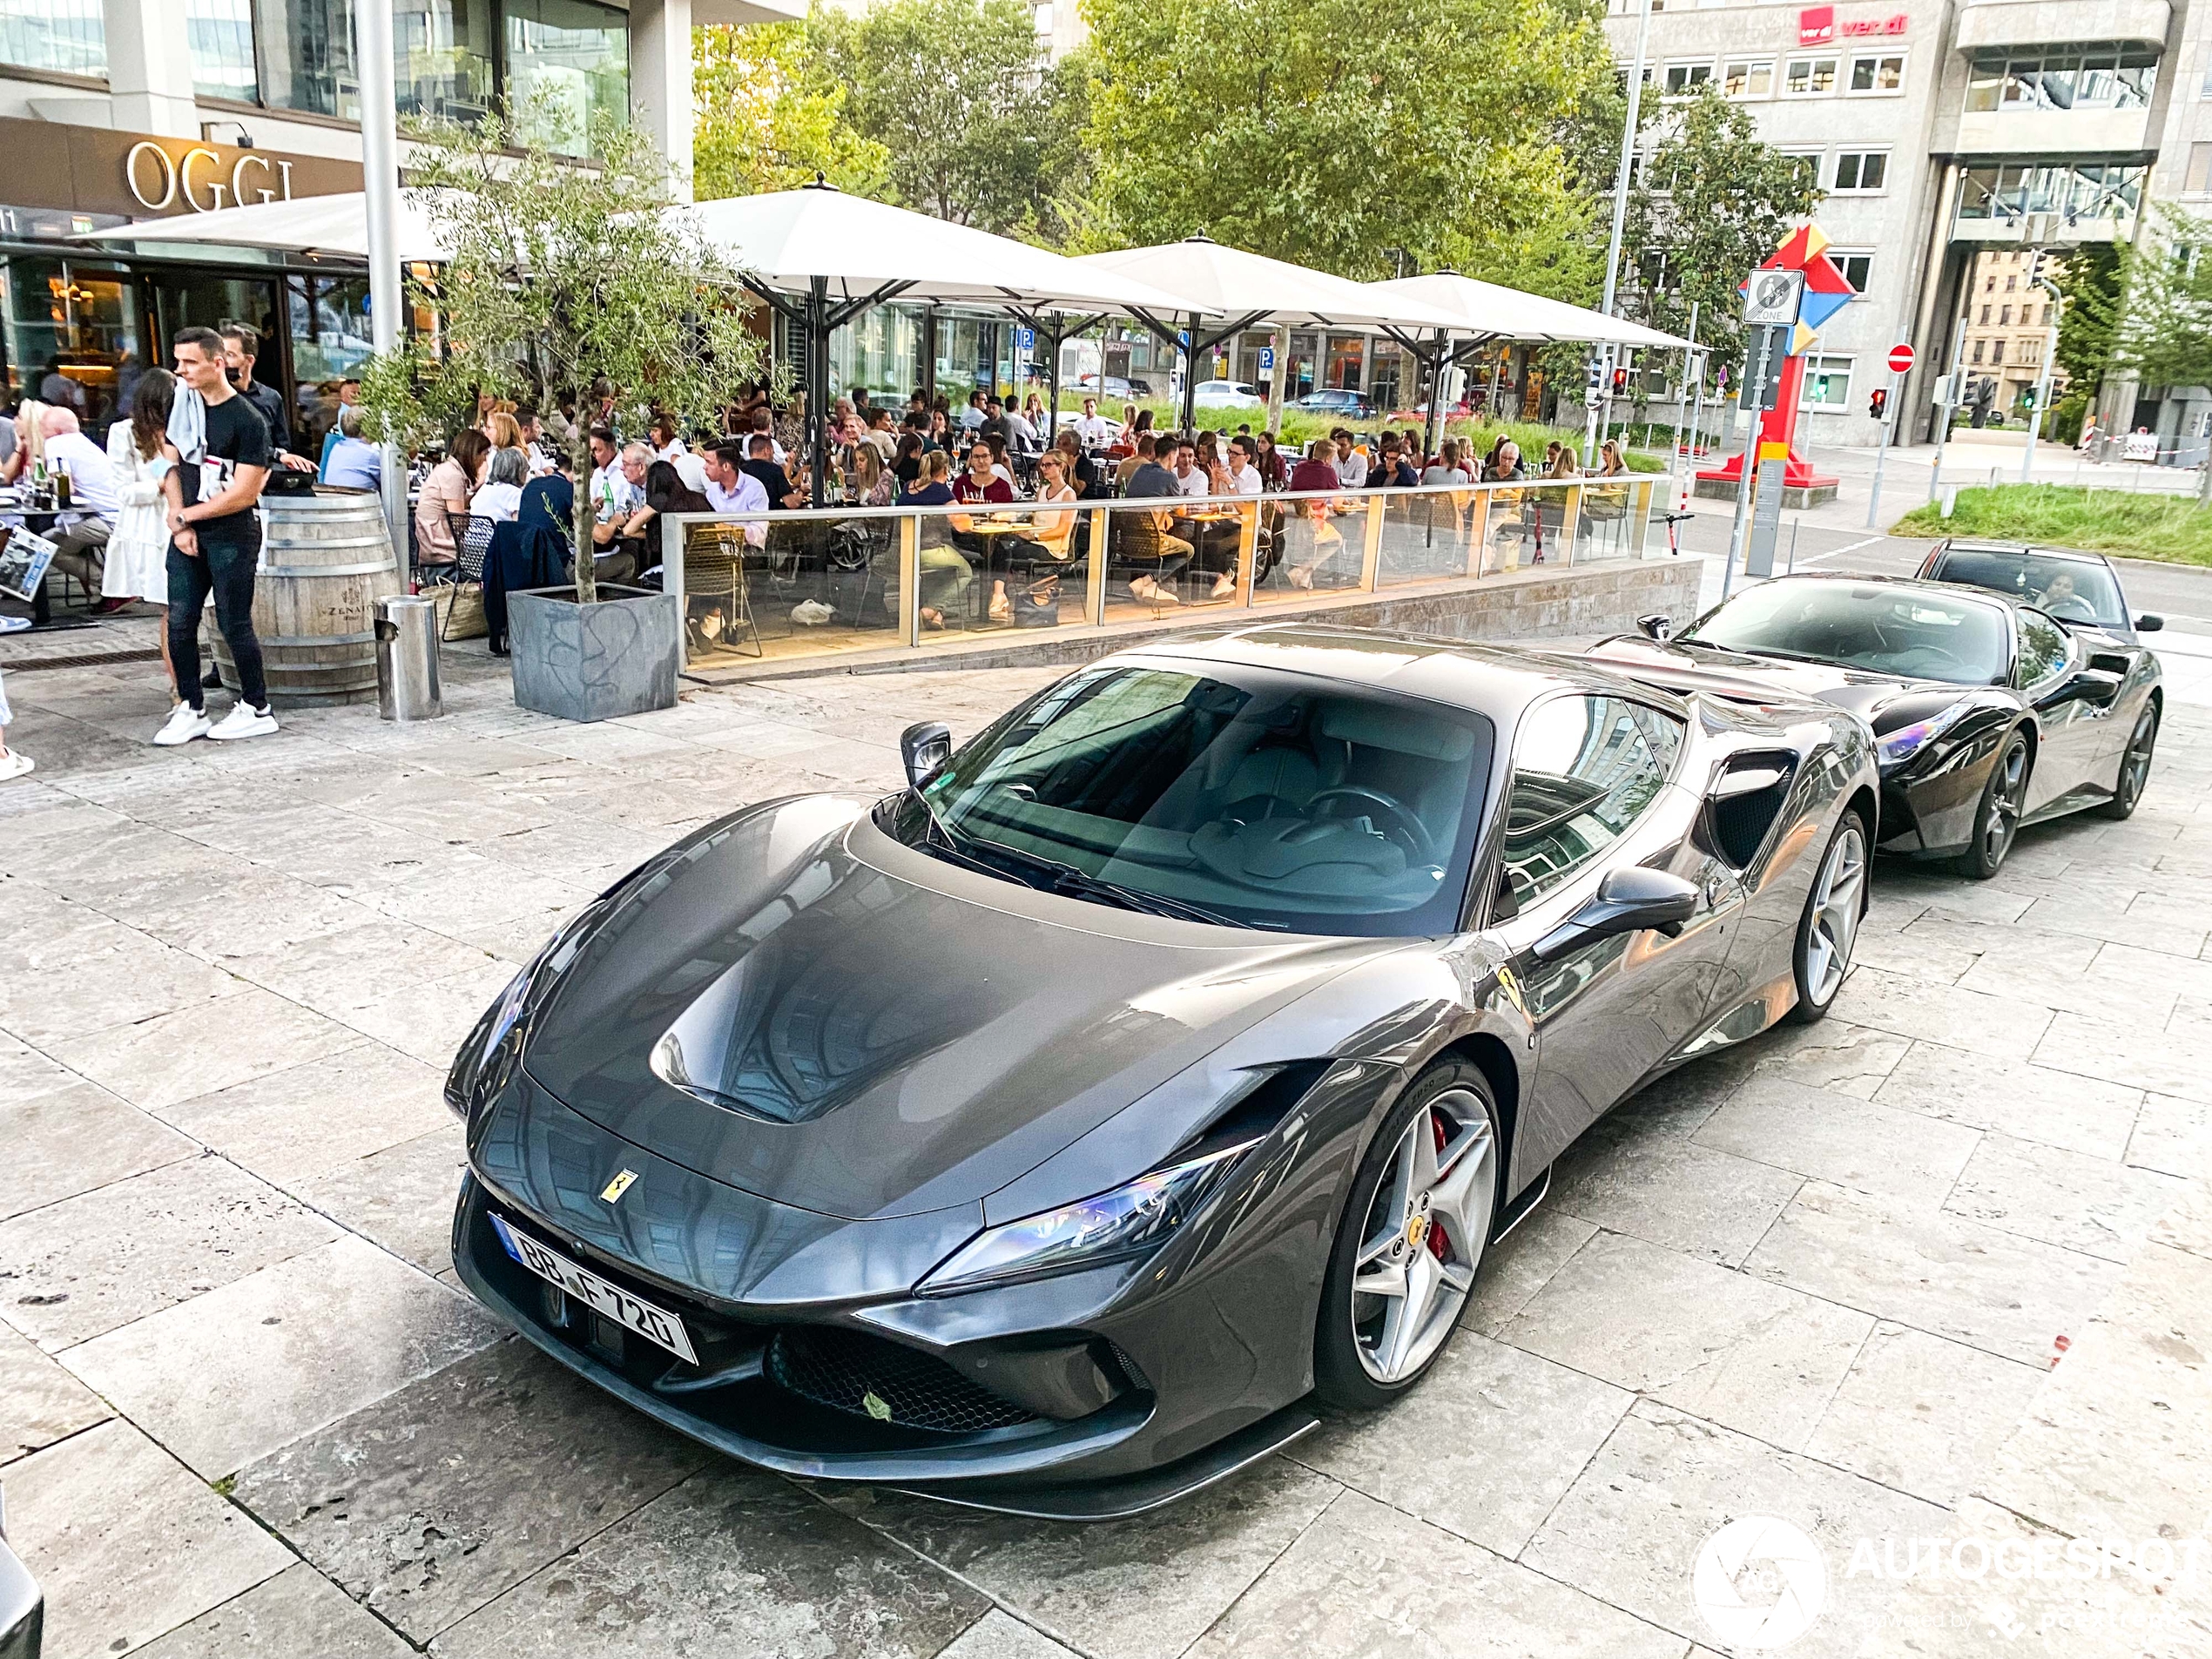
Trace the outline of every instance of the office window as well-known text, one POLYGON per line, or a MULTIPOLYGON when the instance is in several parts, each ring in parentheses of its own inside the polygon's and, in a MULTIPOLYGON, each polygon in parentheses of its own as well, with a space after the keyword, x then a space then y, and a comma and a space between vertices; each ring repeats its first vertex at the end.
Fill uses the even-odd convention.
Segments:
MULTIPOLYGON (((1966 112, 2147 107, 2155 89, 2157 51, 2137 45, 2122 46, 2104 43, 2080 46, 2021 47, 1977 53, 1970 64, 1966 104, 1966 112)), ((2208 71, 2205 86, 2212 90, 2212 71, 2208 71)))
POLYGON ((1831 247, 1828 252, 1828 256, 1856 294, 1864 295, 1868 287, 1872 254, 1864 252, 1841 252, 1831 247))
POLYGON ((107 72, 102 0, 0 0, 0 63, 31 70, 103 78, 107 72))
POLYGON ((2189 148, 2182 187, 2183 193, 2195 195, 2212 193, 2212 143, 2193 143, 2189 148))
POLYGON ((1989 361, 1993 366, 2003 364, 2006 341, 2000 338, 1991 341, 1991 354, 1989 361))
POLYGON ((1803 406, 1810 408, 1842 408, 1849 403, 1852 357, 1846 355, 1811 353, 1805 354, 1803 406))
POLYGON ((2013 308, 2010 305, 2005 305, 2000 307, 1999 321, 2000 326, 2011 326, 2013 308))
POLYGON ((1982 325, 1986 326, 1991 322, 1993 307, 1989 305, 1986 304, 1981 307, 1979 320, 1982 325))
POLYGON ((1798 175, 1803 183, 1809 187, 1817 187, 1822 155, 1822 152, 1815 150, 1805 152, 1784 152, 1785 157, 1795 165, 1798 175))
POLYGON ((1709 62, 1670 64, 1665 67, 1664 91, 1669 96, 1687 95, 1712 79, 1712 66, 1709 62))
POLYGON ((1993 293, 1995 289, 1996 278, 1993 273, 1986 279, 1985 293, 1993 293))
POLYGON ((1839 59, 1831 56, 1791 59, 1788 64, 1784 85, 1784 95, 1792 97, 1824 96, 1836 91, 1839 59))
POLYGON ((251 0, 187 0, 185 10, 194 91, 200 96, 247 102, 258 101, 251 0))
POLYGON ((2018 279, 2017 274, 2008 273, 2005 280, 2005 291, 2009 293, 2016 291, 2018 279))
MULTIPOLYGON (((350 120, 359 120, 358 75, 354 47, 351 0, 255 0, 255 15, 266 77, 261 90, 262 100, 270 106, 350 120)), ((397 53, 397 68, 404 94, 408 60, 404 46, 397 53)))
POLYGON ((1971 362, 1977 367, 1984 363, 1986 342, 1978 339, 1973 343, 1971 352, 1971 362))
POLYGON ((1772 58, 1729 60, 1724 65, 1722 78, 1722 91, 1725 97, 1733 99, 1768 98, 1772 94, 1775 64, 1772 58))
POLYGON ((518 116, 535 107, 538 124, 528 135, 552 149, 572 155, 585 154, 589 122, 597 114, 619 121, 627 118, 629 98, 628 29, 625 13, 584 0, 504 0, 506 94, 518 116))
POLYGON ((403 116, 442 117, 466 122, 481 119, 492 108, 496 89, 494 66, 495 42, 492 0, 393 0, 398 111, 403 116))
POLYGON ((1887 152, 1841 152, 1837 157, 1833 189, 1839 192, 1856 192, 1865 193, 1878 192, 1883 189, 1885 179, 1887 152))
POLYGON ((1848 89, 1853 94, 1887 94, 1901 91, 1905 57, 1900 53, 1854 57, 1851 64, 1848 89))
POLYGON ((2040 367, 2043 341, 2030 338, 2017 341, 2016 361, 2020 365, 2031 367, 2040 367))

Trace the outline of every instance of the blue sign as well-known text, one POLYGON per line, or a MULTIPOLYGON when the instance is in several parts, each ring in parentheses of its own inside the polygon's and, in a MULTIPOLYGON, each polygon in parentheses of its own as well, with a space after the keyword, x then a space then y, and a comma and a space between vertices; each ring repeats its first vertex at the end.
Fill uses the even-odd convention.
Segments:
POLYGON ((1275 353, 1271 347, 1261 348, 1258 354, 1258 371, 1263 375, 1269 375, 1272 374, 1275 365, 1275 353))
POLYGON ((1190 347, 1190 335, 1188 330, 1178 330, 1177 337, 1178 345, 1186 349, 1190 347))
POLYGON ((1033 328, 1027 327, 1022 327, 1017 329, 1017 345, 1020 349, 1026 351, 1034 347, 1035 341, 1035 332, 1033 328))

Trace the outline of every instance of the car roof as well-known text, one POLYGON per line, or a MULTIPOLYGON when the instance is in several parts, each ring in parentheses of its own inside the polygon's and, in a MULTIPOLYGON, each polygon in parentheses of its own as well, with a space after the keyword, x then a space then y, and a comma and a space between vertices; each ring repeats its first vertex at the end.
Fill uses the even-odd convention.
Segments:
POLYGON ((2110 561, 2102 554, 2091 550, 2046 546, 2025 543, 1976 540, 1952 540, 1939 545, 1933 550, 1938 554, 1955 551, 2007 555, 2110 567, 2110 561))
MULTIPOLYGON (((2035 608, 2023 597, 1971 584, 1945 582, 1918 577, 1831 571, 1811 571, 1778 576, 1758 586, 1770 586, 1780 583, 1838 583, 1857 586, 1875 585, 1936 591, 1970 601, 2013 610, 2035 608)), ((1737 597, 1754 590, 1747 588, 1739 590, 1737 597)))
POLYGON ((1681 709, 1678 695, 1571 656, 1558 656, 1427 636, 1308 623, 1224 624, 1177 635, 1172 640, 1116 653, 1111 661, 1251 666, 1400 692, 1480 711, 1508 725, 1527 705, 1551 691, 1573 688, 1629 695, 1681 709))

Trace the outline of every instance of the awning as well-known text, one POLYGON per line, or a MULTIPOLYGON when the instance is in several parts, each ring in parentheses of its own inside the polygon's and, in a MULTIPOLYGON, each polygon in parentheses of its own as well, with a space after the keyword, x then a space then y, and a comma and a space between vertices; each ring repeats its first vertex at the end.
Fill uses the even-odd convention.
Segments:
MULTIPOLYGON (((365 194, 359 191, 251 205, 138 221, 116 228, 84 233, 72 239, 99 243, 137 242, 199 244, 307 253, 366 261, 368 257, 365 194)), ((416 191, 402 190, 395 219, 398 257, 401 264, 444 260, 449 251, 416 191)))
POLYGON ((1693 342, 1602 313, 1447 272, 1368 284, 1366 287, 1394 302, 1420 304, 1450 316, 1447 329, 1455 335, 1540 342, 1575 341, 1676 349, 1690 347, 1693 342))
POLYGON ((1081 256, 1076 263, 1163 289, 1177 296, 1173 312, 1196 311, 1244 318, 1240 327, 1262 326, 1432 328, 1454 327, 1455 318, 1417 297, 1377 293, 1379 286, 1362 283, 1225 246, 1201 234, 1174 243, 1081 256))

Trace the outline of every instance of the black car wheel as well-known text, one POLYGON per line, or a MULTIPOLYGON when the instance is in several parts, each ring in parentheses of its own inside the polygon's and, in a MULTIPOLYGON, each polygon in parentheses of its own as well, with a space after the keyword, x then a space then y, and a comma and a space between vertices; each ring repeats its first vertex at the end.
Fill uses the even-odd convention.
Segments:
POLYGON ((1388 1113, 1358 1172, 1332 1254, 1316 1334, 1316 1392, 1325 1404, 1368 1411, 1387 1406, 1419 1381, 1443 1351, 1463 1310, 1487 1242, 1497 1201, 1501 1148, 1495 1105, 1481 1072, 1465 1062, 1442 1062, 1422 1073, 1388 1113))
POLYGON ((1833 833, 1817 871, 1798 926, 1792 961, 1798 1000, 1787 1017, 1797 1023, 1814 1023, 1826 1015, 1848 973, 1856 937, 1865 905, 1869 840, 1865 821, 1856 811, 1846 811, 1833 833))
POLYGON ((2150 773, 2159 720, 2159 709, 2155 703, 2147 704, 2138 719, 2119 766, 2113 797, 2097 809, 2106 818, 2123 820, 2131 817, 2141 796, 2150 773))
POLYGON ((1957 861, 1961 873, 1972 879, 1986 880, 1997 874, 2011 848, 2022 815, 2031 765, 2026 730, 2016 727, 2003 741, 1986 782, 1975 816, 1973 842, 1957 861))

